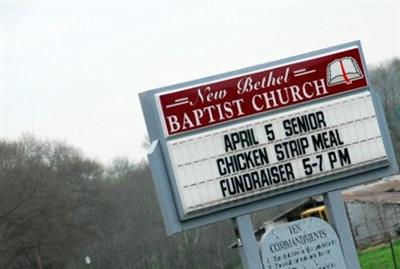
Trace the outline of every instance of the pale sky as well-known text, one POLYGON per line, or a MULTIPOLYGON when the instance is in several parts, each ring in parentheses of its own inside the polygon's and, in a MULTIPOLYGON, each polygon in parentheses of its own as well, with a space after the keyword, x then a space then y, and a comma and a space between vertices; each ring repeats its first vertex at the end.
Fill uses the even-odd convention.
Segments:
POLYGON ((184 3, 151 1, 1 1, 1 45, 0 134, 2 138, 16 139, 23 133, 32 133, 38 137, 62 140, 81 149, 86 156, 108 163, 116 156, 123 156, 137 161, 145 157, 145 150, 141 147, 146 131, 138 97, 139 92, 250 66, 350 41, 361 40, 367 63, 376 65, 396 56, 400 58, 400 3, 301 3, 265 4, 258 1, 212 2, 188 1, 184 3))

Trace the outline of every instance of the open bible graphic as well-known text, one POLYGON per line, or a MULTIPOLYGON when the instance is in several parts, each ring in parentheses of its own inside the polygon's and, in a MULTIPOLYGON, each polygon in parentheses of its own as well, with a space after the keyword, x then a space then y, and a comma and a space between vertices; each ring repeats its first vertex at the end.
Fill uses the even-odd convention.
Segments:
POLYGON ((339 59, 337 59, 328 64, 327 69, 327 85, 330 86, 346 83, 347 84, 351 84, 355 80, 363 78, 363 75, 355 59, 351 57, 346 57, 339 59))

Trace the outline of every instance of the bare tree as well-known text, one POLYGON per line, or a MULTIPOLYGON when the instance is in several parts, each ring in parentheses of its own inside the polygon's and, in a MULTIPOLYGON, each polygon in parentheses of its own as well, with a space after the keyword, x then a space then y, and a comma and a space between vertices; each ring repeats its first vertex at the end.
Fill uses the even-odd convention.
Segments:
POLYGON ((93 199, 97 196, 89 181, 101 173, 101 167, 95 163, 82 157, 78 150, 61 143, 40 141, 31 136, 24 136, 17 142, 1 141, 0 146, 0 187, 2 191, 0 198, 0 268, 63 268, 69 259, 76 254, 77 249, 93 235, 91 220, 87 213, 94 204, 93 199))
POLYGON ((400 162, 400 58, 395 58, 395 59, 376 67, 371 68, 370 76, 372 85, 379 93, 381 97, 389 127, 391 136, 393 141, 396 152, 398 162, 400 162))

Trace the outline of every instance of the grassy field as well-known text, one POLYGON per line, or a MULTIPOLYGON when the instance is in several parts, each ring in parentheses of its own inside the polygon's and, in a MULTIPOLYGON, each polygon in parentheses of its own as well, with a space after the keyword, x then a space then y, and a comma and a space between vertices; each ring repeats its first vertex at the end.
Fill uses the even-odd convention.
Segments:
MULTIPOLYGON (((359 258, 362 269, 395 269, 395 268, 390 248, 389 246, 384 246, 378 248, 368 249, 359 253, 359 258)), ((397 264, 398 269, 400 269, 400 241, 394 242, 395 249, 395 253, 397 264)))

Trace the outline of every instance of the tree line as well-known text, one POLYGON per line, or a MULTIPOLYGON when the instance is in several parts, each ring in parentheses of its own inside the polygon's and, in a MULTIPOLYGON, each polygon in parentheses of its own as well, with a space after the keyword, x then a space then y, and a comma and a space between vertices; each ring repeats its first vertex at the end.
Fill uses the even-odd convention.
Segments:
MULTIPOLYGON (((171 268, 213 269, 234 268, 240 261, 237 249, 233 250, 227 247, 236 240, 231 222, 227 221, 213 225, 189 231, 170 237, 166 237, 148 165, 145 161, 135 163, 123 158, 116 158, 111 165, 105 165, 86 157, 80 150, 63 142, 39 139, 31 135, 24 135, 14 140, 0 140, 0 268, 9 269, 60 269, 87 269, 130 269, 135 268, 148 269, 171 268), (85 261, 85 257, 90 257, 90 265, 85 261)), ((400 59, 395 59, 380 66, 371 68, 371 83, 381 96, 398 159, 400 150, 400 59)), ((257 216, 259 222, 266 221, 261 215, 257 216)))

